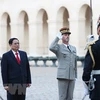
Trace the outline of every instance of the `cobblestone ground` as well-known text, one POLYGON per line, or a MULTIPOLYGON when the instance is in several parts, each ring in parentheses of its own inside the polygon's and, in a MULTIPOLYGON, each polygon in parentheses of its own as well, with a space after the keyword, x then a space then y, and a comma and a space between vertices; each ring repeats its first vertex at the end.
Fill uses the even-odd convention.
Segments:
MULTIPOLYGON (((26 100, 58 100, 58 87, 56 77, 57 68, 55 67, 31 67, 32 80, 32 84, 30 88, 27 88, 27 93, 26 100)), ((84 93, 84 89, 81 78, 82 72, 82 68, 80 67, 78 67, 78 79, 77 77, 74 93, 74 99, 72 100, 82 100, 83 94, 84 93)), ((6 98, 6 92, 3 88, 2 84, 1 75, 0 76, 0 96, 2 96, 4 100, 8 100, 6 98)), ((85 100, 89 100, 88 95, 85 100)))

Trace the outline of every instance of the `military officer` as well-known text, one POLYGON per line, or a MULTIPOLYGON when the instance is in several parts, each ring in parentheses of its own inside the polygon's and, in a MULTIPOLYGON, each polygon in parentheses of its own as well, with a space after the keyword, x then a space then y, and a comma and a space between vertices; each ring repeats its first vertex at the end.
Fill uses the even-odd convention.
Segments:
POLYGON ((73 98, 73 94, 75 83, 75 79, 77 76, 77 69, 76 56, 77 58, 76 53, 76 48, 73 46, 69 44, 69 40, 71 32, 70 33, 69 28, 63 27, 65 28, 61 28, 59 33, 57 35, 53 42, 51 44, 49 48, 57 57, 58 61, 58 65, 57 76, 58 82, 59 96, 59 100, 72 100, 73 98), (62 42, 61 44, 58 44, 58 42, 61 38, 62 42))
POLYGON ((100 100, 100 23, 98 23, 97 29, 97 33, 99 37, 97 41, 96 40, 93 44, 89 45, 91 46, 91 54, 88 48, 88 50, 85 57, 85 64, 84 65, 82 78, 83 80, 87 85, 88 86, 90 86, 89 81, 91 77, 90 78, 91 74, 93 75, 93 79, 95 79, 94 84, 94 88, 89 91, 89 96, 91 100, 100 100), (91 55, 92 53, 92 57, 91 55))

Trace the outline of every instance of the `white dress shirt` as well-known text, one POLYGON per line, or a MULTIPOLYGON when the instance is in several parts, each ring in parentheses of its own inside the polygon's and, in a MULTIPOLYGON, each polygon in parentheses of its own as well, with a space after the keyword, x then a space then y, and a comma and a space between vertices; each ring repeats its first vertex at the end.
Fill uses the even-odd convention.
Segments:
MULTIPOLYGON (((16 59, 16 53, 13 49, 12 51, 16 59)), ((18 51, 17 50, 18 56, 20 59, 20 55, 18 51)))

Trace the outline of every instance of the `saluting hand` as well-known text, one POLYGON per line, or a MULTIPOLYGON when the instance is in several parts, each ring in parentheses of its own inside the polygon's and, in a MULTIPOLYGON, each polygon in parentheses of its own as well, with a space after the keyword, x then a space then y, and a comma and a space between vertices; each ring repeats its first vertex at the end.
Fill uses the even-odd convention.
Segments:
POLYGON ((57 35, 58 38, 61 39, 62 39, 62 33, 60 31, 57 35))

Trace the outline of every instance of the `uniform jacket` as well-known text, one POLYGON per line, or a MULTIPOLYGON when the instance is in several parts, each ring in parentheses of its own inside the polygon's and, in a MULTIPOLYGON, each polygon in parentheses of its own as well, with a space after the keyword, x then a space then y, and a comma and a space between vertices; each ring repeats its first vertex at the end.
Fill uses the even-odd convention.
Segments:
POLYGON ((68 79, 72 80, 76 78, 77 76, 77 71, 76 56, 76 48, 73 46, 69 45, 71 52, 69 50, 64 44, 58 44, 59 39, 57 36, 56 38, 51 44, 49 49, 54 53, 56 54, 58 62, 58 67, 57 76, 58 80, 59 78, 64 79, 68 79))
POLYGON ((26 53, 26 52, 18 50, 20 51, 18 51, 20 55, 21 62, 19 65, 18 63, 12 51, 12 50, 8 51, 7 53, 3 54, 1 62, 1 70, 3 82, 4 85, 11 83, 21 83, 21 84, 25 83, 23 84, 27 83, 31 83, 31 79, 30 70, 28 59, 26 53))
MULTIPOLYGON (((84 66, 83 73, 82 77, 83 81, 89 81, 91 72, 93 70, 100 70, 100 36, 99 39, 94 43, 96 44, 92 44, 91 47, 95 62, 95 64, 94 68, 92 68, 93 62, 91 57, 89 51, 87 51, 85 58, 84 66)), ((92 76, 96 78, 95 86, 95 89, 94 90, 90 92, 90 98, 93 99, 99 100, 100 98, 100 74, 98 75, 97 75, 92 76)))

